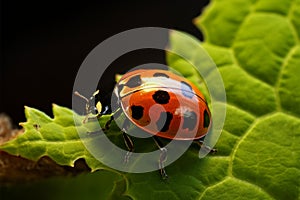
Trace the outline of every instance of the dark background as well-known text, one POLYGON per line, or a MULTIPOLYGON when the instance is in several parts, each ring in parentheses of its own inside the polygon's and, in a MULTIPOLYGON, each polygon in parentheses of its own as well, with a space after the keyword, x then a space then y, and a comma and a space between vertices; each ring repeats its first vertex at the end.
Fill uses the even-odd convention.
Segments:
MULTIPOLYGON (((185 31, 202 40, 202 33, 193 25, 192 20, 200 14, 203 7, 208 4, 208 0, 196 0, 132 1, 60 1, 25 1, 3 0, 1 4, 1 44, 0 111, 10 115, 16 125, 19 121, 25 121, 24 110, 24 105, 40 109, 51 116, 51 104, 55 103, 64 106, 71 107, 72 89, 76 74, 82 62, 91 50, 105 39, 118 33, 133 28, 151 26, 155 26, 185 31)), ((134 52, 124 55, 113 63, 104 79, 100 81, 104 84, 102 91, 109 92, 113 86, 114 73, 124 73, 125 68, 131 67, 150 62, 165 63, 164 52, 160 51, 147 50, 134 52)))

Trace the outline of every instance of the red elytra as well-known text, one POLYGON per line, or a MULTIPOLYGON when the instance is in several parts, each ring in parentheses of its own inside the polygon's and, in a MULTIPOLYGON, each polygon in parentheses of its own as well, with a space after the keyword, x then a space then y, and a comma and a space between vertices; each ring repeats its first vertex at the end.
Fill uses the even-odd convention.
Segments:
POLYGON ((159 137, 178 140, 194 140, 204 137, 208 132, 211 126, 211 114, 206 101, 199 89, 186 79, 169 71, 154 69, 139 69, 127 73, 120 79, 115 88, 114 92, 118 99, 121 107, 126 116, 134 125, 151 134, 159 137))

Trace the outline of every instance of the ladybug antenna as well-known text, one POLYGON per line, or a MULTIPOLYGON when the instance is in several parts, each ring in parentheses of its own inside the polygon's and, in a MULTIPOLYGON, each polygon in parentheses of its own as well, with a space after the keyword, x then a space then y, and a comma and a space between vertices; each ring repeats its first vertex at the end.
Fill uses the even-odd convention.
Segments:
POLYGON ((74 94, 75 95, 81 98, 87 102, 88 104, 89 102, 89 101, 86 97, 82 95, 77 91, 75 91, 74 94))

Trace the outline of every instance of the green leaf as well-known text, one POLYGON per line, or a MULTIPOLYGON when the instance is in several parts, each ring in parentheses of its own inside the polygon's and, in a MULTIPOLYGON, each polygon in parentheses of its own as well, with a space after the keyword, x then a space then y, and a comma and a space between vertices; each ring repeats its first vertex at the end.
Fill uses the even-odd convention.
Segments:
MULTIPOLYGON (((228 161, 226 172, 223 179, 206 187, 198 199, 299 199, 300 195, 300 137, 300 89, 299 85, 300 77, 300 45, 299 41, 300 17, 300 1, 264 1, 214 0, 199 18, 195 20, 196 25, 203 30, 205 40, 202 44, 216 63, 223 78, 227 97, 227 113, 223 131, 217 145, 218 154, 228 161)), ((175 66, 176 70, 184 74, 188 74, 187 70, 199 61, 194 55, 197 49, 190 50, 186 48, 181 50, 192 63, 188 63, 181 58, 170 54, 168 56, 169 65, 175 66)), ((183 48, 186 42, 173 31, 171 37, 171 49, 183 48)), ((215 170, 215 166, 212 165, 208 168, 200 168, 206 172, 215 170)), ((220 174, 213 174, 210 176, 217 176, 220 174)), ((208 79, 213 78, 208 75, 208 79)))
MULTIPOLYGON (((213 0, 201 16, 196 19, 195 23, 204 33, 205 40, 202 44, 216 64, 223 79, 227 95, 226 118, 221 136, 216 146, 218 153, 201 159, 198 156, 199 149, 195 144, 179 159, 166 168, 169 177, 168 181, 163 181, 157 171, 146 173, 123 173, 109 168, 103 165, 88 152, 80 139, 74 126, 73 112, 66 108, 54 106, 53 111, 54 115, 53 119, 38 110, 27 107, 25 112, 28 121, 23 125, 26 130, 24 134, 0 147, 2 149, 12 154, 35 160, 43 156, 48 156, 59 164, 72 166, 77 159, 84 158, 92 170, 102 169, 96 177, 105 195, 108 190, 102 185, 117 185, 114 190, 109 190, 110 195, 98 197, 117 199, 123 198, 136 199, 299 199, 300 193, 300 88, 299 84, 300 76, 300 0, 295 0, 213 0)), ((189 44, 183 37, 179 37, 178 32, 171 32, 169 49, 182 52, 191 63, 176 55, 168 53, 167 57, 168 63, 172 68, 181 73, 204 91, 206 97, 209 98, 209 94, 204 83, 192 64, 199 65, 205 67, 203 76, 213 82, 215 75, 210 71, 210 67, 204 63, 197 45, 189 44)), ((111 130, 107 133, 110 139, 123 148, 124 144, 118 128, 113 124, 111 130)), ((77 116, 75 119, 81 131, 91 132, 95 130, 94 126, 81 124, 83 117, 77 116)), ((150 142, 136 143, 137 151, 142 147, 153 148, 150 142)), ((218 85, 211 85, 215 93, 221 92, 218 85)), ((109 115, 100 119, 101 124, 108 120, 109 115)), ((219 101, 217 96, 212 95, 210 100, 219 101)), ((158 164, 153 161, 153 165, 158 164)))
MULTIPOLYGON (((8 142, 1 146, 0 149, 6 151, 14 155, 19 155, 25 158, 33 160, 37 160, 43 156, 47 156, 54 160, 58 164, 63 165, 74 166, 75 161, 81 158, 84 158, 92 171, 99 169, 106 168, 88 152, 78 134, 73 120, 79 121, 77 123, 81 125, 79 128, 83 129, 87 133, 93 131, 92 126, 89 127, 81 123, 83 121, 84 117, 76 115, 72 110, 54 104, 53 109, 54 119, 51 118, 44 113, 36 109, 28 107, 25 107, 25 114, 27 119, 27 123, 21 123, 25 130, 24 134, 21 135, 15 139, 8 142)), ((109 118, 104 116, 103 120, 107 120, 109 118)))

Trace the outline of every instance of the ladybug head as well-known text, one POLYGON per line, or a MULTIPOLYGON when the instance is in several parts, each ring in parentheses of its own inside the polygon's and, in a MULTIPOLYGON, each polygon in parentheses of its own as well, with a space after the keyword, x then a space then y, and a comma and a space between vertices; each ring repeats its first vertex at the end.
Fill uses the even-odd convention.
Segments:
POLYGON ((102 115, 107 112, 108 108, 108 106, 105 106, 103 111, 102 109, 102 105, 100 101, 97 102, 95 106, 91 104, 93 103, 95 98, 98 93, 99 95, 99 90, 95 91, 97 92, 92 93, 94 94, 89 98, 87 98, 79 93, 80 92, 75 91, 74 94, 79 97, 86 101, 86 108, 85 106, 86 117, 83 121, 84 124, 88 118, 92 115, 92 117, 97 117, 102 115))

